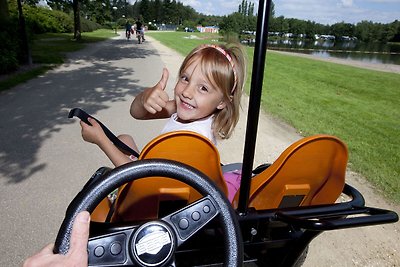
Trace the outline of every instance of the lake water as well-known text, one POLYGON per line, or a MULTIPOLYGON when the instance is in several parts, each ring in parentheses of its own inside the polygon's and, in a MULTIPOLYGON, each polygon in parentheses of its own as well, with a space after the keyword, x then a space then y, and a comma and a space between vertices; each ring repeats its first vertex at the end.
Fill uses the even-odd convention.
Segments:
POLYGON ((356 60, 379 64, 393 64, 400 65, 400 45, 373 43, 365 43, 354 41, 337 42, 328 40, 324 41, 300 40, 283 39, 281 40, 268 40, 268 49, 278 50, 301 53, 310 54, 317 56, 326 58, 331 57, 356 60))

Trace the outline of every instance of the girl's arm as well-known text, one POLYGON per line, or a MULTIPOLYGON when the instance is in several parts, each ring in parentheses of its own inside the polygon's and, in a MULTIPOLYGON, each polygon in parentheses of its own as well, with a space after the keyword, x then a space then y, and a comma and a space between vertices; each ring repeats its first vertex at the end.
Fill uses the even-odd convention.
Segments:
POLYGON ((134 100, 131 105, 130 112, 133 117, 137 119, 146 119, 167 118, 171 116, 176 110, 176 105, 174 100, 169 100, 169 97, 165 90, 169 75, 168 69, 164 68, 162 76, 159 82, 155 86, 146 89, 137 96, 134 100))
POLYGON ((120 151, 108 138, 101 127, 94 119, 88 118, 88 119, 92 126, 89 125, 81 121, 80 123, 82 130, 82 136, 85 141, 98 145, 101 150, 103 151, 116 167, 120 166, 126 163, 131 162, 127 155, 120 151))

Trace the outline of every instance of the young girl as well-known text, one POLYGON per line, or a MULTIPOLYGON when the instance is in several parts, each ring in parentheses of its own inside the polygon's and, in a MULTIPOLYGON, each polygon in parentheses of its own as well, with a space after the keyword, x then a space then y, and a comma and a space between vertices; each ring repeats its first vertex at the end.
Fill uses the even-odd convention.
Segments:
MULTIPOLYGON (((229 138, 239 119, 239 112, 240 100, 245 77, 246 65, 243 51, 239 45, 201 45, 191 51, 184 60, 179 71, 179 78, 174 90, 174 98, 170 100, 165 90, 169 75, 168 70, 164 68, 160 81, 153 87, 146 89, 135 98, 131 105, 130 114, 137 119, 147 119, 170 118, 161 133, 180 130, 190 130, 203 135, 208 138, 215 144, 217 139, 225 139, 229 138)), ((106 154, 116 167, 136 159, 133 155, 127 156, 110 142, 99 125, 95 120, 89 119, 91 126, 81 121, 82 135, 84 140, 98 145, 106 154)), ((136 151, 138 149, 132 137, 128 135, 119 135, 120 139, 136 151)))

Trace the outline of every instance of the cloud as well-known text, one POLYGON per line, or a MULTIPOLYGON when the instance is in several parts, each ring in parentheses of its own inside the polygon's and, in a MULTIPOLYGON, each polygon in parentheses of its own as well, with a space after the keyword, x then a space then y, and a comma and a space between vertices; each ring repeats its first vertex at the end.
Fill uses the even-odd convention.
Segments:
POLYGON ((195 9, 195 10, 203 5, 203 2, 202 2, 195 0, 184 0, 179 2, 183 3, 185 5, 190 6, 195 9))
MULTIPOLYGON (((202 13, 208 15, 228 15, 234 12, 238 11, 238 6, 241 4, 242 0, 204 0, 200 1, 192 0, 181 0, 179 1, 185 5, 188 5, 194 8, 197 12, 202 13)), ((257 7, 257 0, 247 0, 248 3, 253 2, 251 3, 255 3, 255 7, 257 7)))
POLYGON ((376 3, 380 4, 389 3, 397 3, 398 5, 399 1, 400 0, 365 0, 365 2, 376 3))
POLYGON ((341 0, 341 6, 345 7, 349 7, 353 6, 353 1, 351 0, 341 0))

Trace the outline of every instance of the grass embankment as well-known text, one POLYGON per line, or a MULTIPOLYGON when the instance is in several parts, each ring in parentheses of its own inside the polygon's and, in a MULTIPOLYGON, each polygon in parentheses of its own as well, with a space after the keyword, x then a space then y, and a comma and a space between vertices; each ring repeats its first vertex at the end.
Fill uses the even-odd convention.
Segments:
POLYGON ((34 41, 31 48, 33 67, 26 71, 16 73, 7 77, 8 78, 0 80, 0 91, 8 89, 18 84, 22 83, 39 75, 42 74, 53 67, 64 62, 66 53, 76 51, 82 49, 89 43, 102 41, 116 35, 113 30, 100 29, 93 32, 86 32, 82 33, 82 40, 79 42, 73 39, 73 34, 68 33, 58 34, 52 33, 36 35, 34 37, 34 41))
MULTIPOLYGON (((268 52, 264 78, 264 84, 262 98, 262 106, 268 112, 292 125, 304 136, 315 134, 331 134, 339 137, 348 145, 350 153, 350 166, 352 170, 362 174, 387 196, 395 202, 400 203, 400 91, 400 75, 363 69, 272 52, 268 52)), ((148 34, 185 56, 194 47, 201 43, 209 43, 218 37, 210 35, 204 40, 201 34, 185 33, 161 33, 156 32, 148 34), (197 36, 203 39, 189 38, 191 36, 197 36)), ((249 78, 251 72, 253 49, 247 48, 249 63, 249 78)), ((250 84, 248 80, 247 90, 250 84)))

